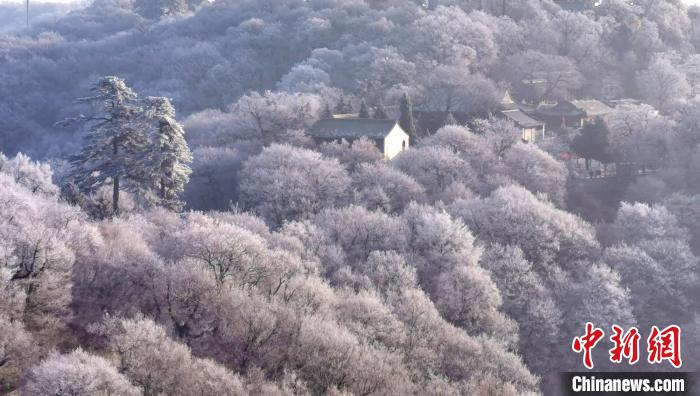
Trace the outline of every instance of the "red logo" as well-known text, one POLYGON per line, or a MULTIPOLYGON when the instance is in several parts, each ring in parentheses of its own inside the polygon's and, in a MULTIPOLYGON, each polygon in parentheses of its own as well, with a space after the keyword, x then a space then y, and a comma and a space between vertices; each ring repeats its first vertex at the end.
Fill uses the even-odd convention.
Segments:
POLYGON ((639 343, 640 335, 636 327, 632 327, 629 331, 623 334, 623 329, 617 325, 613 325, 612 327, 614 334, 609 339, 616 345, 611 349, 609 351, 610 357, 610 361, 614 363, 621 363, 623 357, 627 359, 630 365, 633 365, 639 361, 639 343))
POLYGON ((591 355, 591 351, 595 346, 604 336, 604 330, 597 328, 595 328, 591 322, 586 322, 586 332, 583 336, 574 338, 572 345, 572 349, 577 353, 584 352, 583 361, 584 365, 589 369, 593 369, 593 364, 591 355))
POLYGON ((647 340, 649 353, 648 362, 652 364, 659 363, 667 359, 675 368, 680 368, 682 364, 680 349, 680 340, 681 330, 679 326, 671 325, 660 331, 657 326, 652 326, 651 333, 647 340))
MULTIPOLYGON (((648 363, 657 364, 667 360, 674 368, 680 368, 682 364, 680 343, 681 331, 680 327, 676 325, 671 325, 662 330, 653 325, 647 341, 648 363)), ((627 360, 628 364, 633 365, 640 360, 639 343, 641 336, 637 328, 632 326, 626 333, 621 326, 612 325, 613 335, 609 338, 613 345, 609 351, 610 361, 617 364, 622 363, 623 359, 627 360)), ((592 350, 604 337, 605 333, 602 329, 594 327, 591 322, 587 322, 585 335, 573 338, 572 350, 577 353, 583 352, 583 363, 586 368, 593 369, 592 350)))

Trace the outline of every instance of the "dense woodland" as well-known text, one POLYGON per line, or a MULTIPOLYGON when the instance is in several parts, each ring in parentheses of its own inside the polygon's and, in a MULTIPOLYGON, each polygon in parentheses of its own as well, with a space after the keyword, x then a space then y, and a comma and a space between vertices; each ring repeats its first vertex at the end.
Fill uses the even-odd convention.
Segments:
MULTIPOLYGON (((530 395, 559 393, 558 372, 581 370, 581 356, 571 352, 571 341, 590 322, 609 331, 612 324, 640 329, 677 324, 683 328, 684 371, 700 370, 700 282, 700 11, 677 0, 605 0, 584 12, 564 10, 552 0, 99 0, 72 8, 38 5, 30 28, 17 23, 18 10, 0 6, 0 45, 0 240, 0 394, 38 395, 530 395), (529 106, 576 98, 631 99, 606 118, 577 129, 564 129, 537 143, 522 143, 516 126, 494 115, 506 91, 529 106), (411 147, 389 162, 368 139, 318 144, 306 133, 315 122, 332 114, 359 112, 364 116, 399 119, 411 137, 411 147), (632 171, 601 179, 576 179, 573 163, 557 155, 564 151, 632 171), (422 130, 412 116, 413 108, 445 113, 445 124, 435 134, 422 130), (458 123, 451 112, 474 114, 472 122, 458 123)), ((596 370, 669 370, 669 365, 614 366, 603 345, 595 350, 596 370)))

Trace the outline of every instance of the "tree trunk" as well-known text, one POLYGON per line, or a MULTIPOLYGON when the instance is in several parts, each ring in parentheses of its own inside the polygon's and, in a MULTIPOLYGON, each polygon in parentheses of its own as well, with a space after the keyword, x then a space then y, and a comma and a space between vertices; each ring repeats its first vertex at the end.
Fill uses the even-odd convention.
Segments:
MULTIPOLYGON (((112 207, 114 216, 117 216, 119 212, 119 188, 120 176, 115 174, 113 184, 113 198, 112 207)), ((112 139, 113 151, 113 160, 117 159, 119 152, 119 145, 116 137, 112 139)))
POLYGON ((113 201, 112 206, 114 216, 118 215, 119 211, 119 184, 120 180, 119 176, 115 176, 114 178, 113 187, 113 201))

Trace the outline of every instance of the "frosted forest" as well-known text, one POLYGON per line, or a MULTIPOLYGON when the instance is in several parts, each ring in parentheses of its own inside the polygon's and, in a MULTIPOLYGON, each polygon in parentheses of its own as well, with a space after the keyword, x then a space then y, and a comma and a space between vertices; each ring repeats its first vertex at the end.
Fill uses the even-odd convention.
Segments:
MULTIPOLYGON (((583 334, 587 321, 605 329, 681 326, 684 372, 700 368, 700 8, 675 0, 96 0, 62 4, 50 3, 0 4, 0 395, 102 395, 562 395, 561 372, 584 370, 581 355, 572 351, 572 339, 583 334)), ((604 342, 592 352, 596 371, 671 371, 669 363, 611 363, 604 342)))

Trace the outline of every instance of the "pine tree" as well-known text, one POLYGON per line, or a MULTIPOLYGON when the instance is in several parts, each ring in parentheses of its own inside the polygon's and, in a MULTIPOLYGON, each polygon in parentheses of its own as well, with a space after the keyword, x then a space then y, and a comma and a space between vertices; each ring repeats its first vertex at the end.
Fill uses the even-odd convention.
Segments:
POLYGON ((416 142, 418 137, 417 135, 417 131, 413 115, 413 111, 412 104, 410 98, 408 94, 404 94, 400 101, 400 113, 399 124, 402 128, 409 136, 412 142, 416 142))
POLYGON ((138 172, 138 159, 149 142, 138 124, 140 110, 137 101, 137 96, 119 77, 110 76, 100 79, 92 89, 96 96, 78 99, 79 102, 101 105, 101 114, 90 116, 82 116, 65 120, 64 124, 76 121, 84 122, 89 126, 80 153, 71 158, 72 171, 71 179, 82 191, 93 192, 103 185, 112 185, 112 210, 115 215, 119 213, 119 196, 121 188, 129 188, 129 183, 138 172))
POLYGON ((161 97, 147 97, 144 101, 144 114, 149 130, 150 146, 144 156, 141 168, 143 180, 139 185, 143 195, 149 203, 165 207, 172 210, 181 211, 185 204, 180 199, 180 195, 188 181, 191 170, 189 165, 192 161, 192 154, 185 140, 183 127, 175 120, 175 109, 168 98, 161 97))
POLYGON ((338 114, 349 114, 354 112, 354 108, 353 106, 352 99, 348 99, 343 96, 341 96, 335 108, 335 113, 338 114))
POLYGON ((588 123, 582 128, 577 136, 573 140, 571 146, 572 150, 585 159, 586 170, 590 169, 591 163, 591 159, 597 160, 604 164, 607 164, 613 161, 612 151, 609 140, 609 131, 604 121, 598 118, 592 123, 588 123))
POLYGON ((362 119, 367 119, 371 118, 370 112, 367 104, 364 98, 361 102, 361 104, 358 117, 362 119))
POLYGON ((382 100, 380 99, 379 103, 375 109, 373 116, 373 118, 378 119, 388 119, 388 114, 382 100))
POLYGON ((336 114, 345 114, 347 105, 346 105, 344 96, 341 96, 336 106, 335 111, 336 114))
POLYGON ((333 118, 333 112, 332 112, 329 104, 327 102, 321 118, 324 119, 329 119, 333 118))

